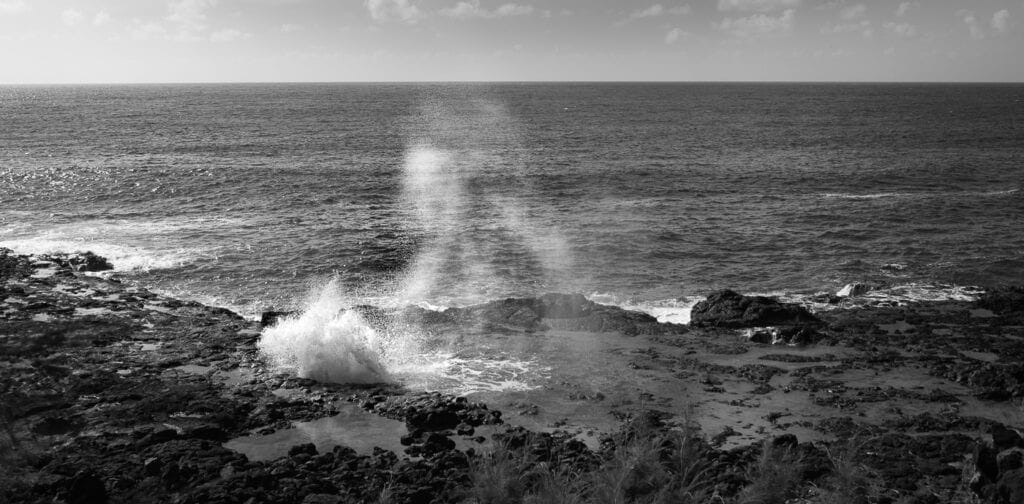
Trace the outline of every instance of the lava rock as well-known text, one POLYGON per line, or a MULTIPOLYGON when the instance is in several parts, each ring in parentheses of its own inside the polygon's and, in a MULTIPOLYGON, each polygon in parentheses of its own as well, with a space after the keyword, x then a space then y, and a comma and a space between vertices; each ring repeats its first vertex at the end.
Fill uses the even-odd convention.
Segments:
POLYGON ((311 457, 317 455, 318 451, 314 443, 306 443, 304 444, 296 445, 291 447, 288 452, 289 457, 295 457, 299 455, 307 455, 311 457))
POLYGON ((267 327, 275 324, 282 318, 295 314, 295 311, 277 311, 270 310, 262 312, 260 322, 260 327, 267 327))
POLYGON ((66 500, 70 504, 105 504, 108 499, 107 491, 103 481, 89 470, 78 471, 72 479, 71 479, 66 500))
POLYGON ((986 292, 976 301, 975 305, 979 308, 987 309, 998 314, 1007 314, 1024 312, 1024 286, 1017 286, 994 289, 986 292))
POLYGON ((1001 474, 998 482, 996 491, 997 495, 996 502, 1008 504, 1014 504, 1024 502, 1024 468, 1001 474))
POLYGON ((730 290, 723 290, 714 293, 696 304, 691 313, 691 325, 702 327, 746 328, 771 326, 820 324, 822 322, 800 305, 780 302, 775 299, 762 296, 745 296, 730 290))
POLYGON ((1014 447, 1022 446, 1022 438, 1017 432, 1006 427, 1000 424, 993 424, 990 430, 993 440, 993 446, 998 453, 1014 447))
POLYGON ((998 469, 1001 474, 1006 472, 1015 470, 1024 467, 1024 449, 1015 447, 1001 452, 997 456, 997 463, 998 469))

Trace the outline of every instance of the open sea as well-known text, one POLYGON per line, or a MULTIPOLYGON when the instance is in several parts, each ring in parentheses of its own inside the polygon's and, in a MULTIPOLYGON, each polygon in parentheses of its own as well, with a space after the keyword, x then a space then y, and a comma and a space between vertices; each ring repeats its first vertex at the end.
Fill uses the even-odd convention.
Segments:
POLYGON ((837 289, 850 282, 869 282, 926 298, 957 295, 959 286, 1024 283, 1024 85, 900 84, 509 84, 253 84, 0 87, 0 245, 25 253, 90 250, 109 258, 123 278, 162 292, 234 309, 246 315, 303 305, 308 293, 331 279, 355 303, 449 306, 548 292, 581 292, 595 301, 643 310, 679 322, 695 299, 718 288, 797 297, 837 289))

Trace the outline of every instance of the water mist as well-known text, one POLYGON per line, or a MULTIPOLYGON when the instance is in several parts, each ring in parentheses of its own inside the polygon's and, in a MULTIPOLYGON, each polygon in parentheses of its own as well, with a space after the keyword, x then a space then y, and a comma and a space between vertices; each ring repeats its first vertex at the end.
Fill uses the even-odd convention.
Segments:
MULTIPOLYGON (((475 303, 513 294, 532 295, 555 273, 568 270, 572 260, 565 241, 557 230, 539 223, 517 196, 528 189, 524 163, 511 154, 517 135, 513 124, 500 106, 489 102, 472 101, 449 105, 424 106, 403 158, 401 208, 406 213, 409 231, 422 238, 416 255, 392 287, 383 304, 392 309, 412 304, 431 307, 475 303)), ((531 364, 501 356, 468 359, 456 355, 459 349, 427 350, 424 332, 405 325, 370 324, 351 307, 361 304, 382 304, 350 298, 335 280, 315 290, 301 312, 264 331, 259 349, 277 368, 320 381, 351 383, 396 381, 425 388, 442 388, 466 392, 467 383, 475 389, 523 387, 519 377, 531 374, 531 364)))

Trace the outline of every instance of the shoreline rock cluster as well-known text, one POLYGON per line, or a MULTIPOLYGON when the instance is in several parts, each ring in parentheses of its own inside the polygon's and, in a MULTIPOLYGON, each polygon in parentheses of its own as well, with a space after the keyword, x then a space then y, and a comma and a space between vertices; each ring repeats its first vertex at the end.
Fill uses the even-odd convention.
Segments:
MULTIPOLYGON (((832 438, 811 442, 765 432, 761 441, 727 448, 730 431, 700 433, 658 409, 658 403, 624 412, 622 429, 605 435, 594 450, 566 431, 539 432, 508 424, 501 411, 453 395, 409 392, 398 387, 329 384, 283 375, 265 367, 256 350, 261 325, 223 309, 169 298, 117 280, 88 274, 110 265, 94 254, 28 257, 0 251, 0 502, 165 502, 198 503, 476 502, 473 492, 489 450, 499 445, 536 468, 563 475, 605 474, 637 439, 652 439, 654 454, 686 449, 702 472, 700 489, 726 503, 750 497, 770 469, 794 465, 789 502, 826 502, 847 475, 865 498, 848 502, 956 502, 955 498, 1000 503, 1024 502, 1024 444, 1019 427, 967 412, 963 396, 937 389, 864 387, 838 379, 840 374, 909 368, 970 390, 974 400, 1003 405, 1018 404, 1024 395, 1024 289, 994 290, 975 303, 873 307, 813 314, 800 307, 723 290, 696 307, 692 326, 660 325, 652 317, 592 303, 581 296, 560 294, 531 299, 512 299, 438 313, 409 309, 397 314, 362 308, 366 313, 434 327, 472 326, 481 331, 570 331, 615 332, 677 347, 696 344, 723 358, 750 352, 771 363, 733 365, 682 352, 675 357, 648 352, 636 356, 637 369, 656 371, 660 365, 717 398, 735 384, 751 397, 781 393, 808 394, 814 407, 837 412, 808 427, 832 438), (366 454, 341 445, 325 451, 312 444, 297 444, 275 459, 253 460, 224 446, 229 439, 265 435, 336 414, 345 402, 405 423, 404 454, 377 448, 366 454), (852 412, 866 405, 898 405, 909 400, 949 406, 938 413, 898 413, 877 422, 852 412), (773 326, 775 333, 739 335, 737 329, 773 326), (802 345, 815 345, 841 353, 795 351, 802 345)), ((639 473, 627 473, 632 499, 643 500, 656 492, 639 473)), ((671 472, 668 459, 654 458, 651 474, 671 472)), ((781 411, 769 421, 781 427, 794 412, 781 411)), ((746 408, 744 399, 729 407, 746 408)))

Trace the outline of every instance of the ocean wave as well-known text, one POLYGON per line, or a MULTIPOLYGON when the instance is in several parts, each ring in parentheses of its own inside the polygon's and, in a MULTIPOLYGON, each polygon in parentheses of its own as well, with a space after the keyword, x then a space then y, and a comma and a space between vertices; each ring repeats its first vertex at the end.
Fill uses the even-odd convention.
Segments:
POLYGON ((1019 192, 1020 188, 1013 188, 1011 189, 1003 189, 976 191, 948 191, 926 192, 888 192, 857 194, 858 193, 823 193, 818 196, 827 199, 868 200, 898 198, 922 198, 945 197, 998 197, 1012 195, 1019 192))
POLYGON ((701 297, 688 297, 642 301, 632 300, 608 293, 594 293, 585 297, 595 303, 611 306, 616 306, 624 309, 646 313, 654 317, 661 323, 689 324, 693 305, 705 298, 701 297))
POLYGON ((880 199, 887 198, 895 198, 912 196, 912 193, 884 192, 886 193, 855 194, 849 193, 823 193, 821 197, 829 199, 839 199, 862 200, 880 199))
POLYGON ((936 283, 915 282, 903 284, 873 288, 865 293, 847 297, 842 304, 831 304, 818 301, 819 296, 796 295, 780 296, 783 301, 800 303, 815 311, 825 311, 842 308, 853 308, 866 305, 894 303, 898 305, 926 302, 975 301, 985 291, 981 287, 936 283))

